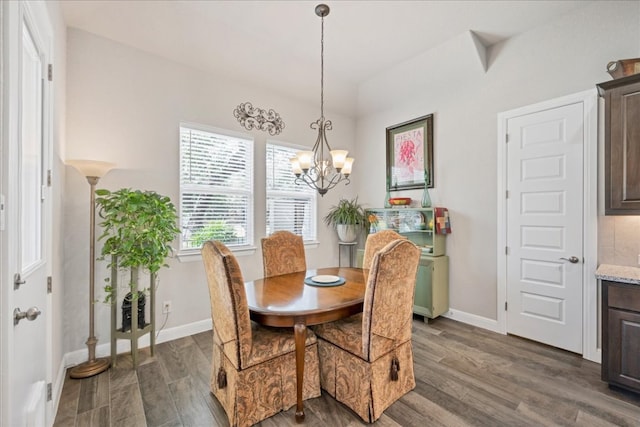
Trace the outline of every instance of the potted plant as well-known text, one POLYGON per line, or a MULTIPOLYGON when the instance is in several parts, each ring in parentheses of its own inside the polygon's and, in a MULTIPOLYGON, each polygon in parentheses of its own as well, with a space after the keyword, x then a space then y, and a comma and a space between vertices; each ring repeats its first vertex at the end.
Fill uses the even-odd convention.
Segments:
POLYGON ((348 243, 356 240, 358 236, 359 231, 367 227, 367 216, 365 210, 358 202, 358 198, 349 200, 341 198, 337 205, 333 206, 328 212, 324 218, 325 224, 336 229, 340 241, 348 243))
MULTIPOLYGON (((112 263, 116 262, 115 268, 130 269, 132 278, 129 284, 133 299, 138 299, 136 278, 141 267, 154 278, 160 268, 166 266, 165 260, 173 250, 170 245, 179 232, 177 225, 178 218, 175 207, 170 198, 151 191, 142 191, 125 188, 114 192, 104 189, 96 190, 96 201, 103 231, 99 239, 104 241, 100 259, 112 258, 108 267, 113 267, 112 263)), ((112 299, 112 292, 116 291, 107 280, 105 301, 115 303, 112 299)))

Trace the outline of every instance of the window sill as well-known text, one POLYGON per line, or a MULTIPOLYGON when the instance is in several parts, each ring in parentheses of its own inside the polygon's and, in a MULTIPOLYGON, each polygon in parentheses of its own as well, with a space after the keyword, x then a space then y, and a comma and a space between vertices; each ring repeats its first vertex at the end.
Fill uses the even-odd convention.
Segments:
MULTIPOLYGON (((202 259, 200 248, 195 250, 184 250, 178 253, 177 258, 181 263, 186 262, 190 262, 201 261, 202 259)), ((255 254, 257 248, 252 246, 250 247, 245 247, 234 249, 230 248, 231 252, 236 256, 246 256, 255 254)))

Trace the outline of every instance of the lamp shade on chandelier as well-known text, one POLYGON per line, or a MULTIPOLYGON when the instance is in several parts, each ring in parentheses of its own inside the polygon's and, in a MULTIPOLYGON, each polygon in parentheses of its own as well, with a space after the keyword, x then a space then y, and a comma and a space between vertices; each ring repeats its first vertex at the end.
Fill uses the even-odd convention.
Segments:
POLYGON ((322 196, 342 181, 348 185, 354 159, 348 156, 348 150, 332 150, 326 137, 327 131, 332 130, 332 122, 324 118, 324 17, 329 14, 330 8, 324 4, 320 4, 315 7, 315 12, 321 19, 321 95, 320 99, 321 109, 320 119, 311 123, 310 127, 318 132, 317 139, 311 151, 300 151, 290 160, 296 183, 304 183, 313 188, 322 196))

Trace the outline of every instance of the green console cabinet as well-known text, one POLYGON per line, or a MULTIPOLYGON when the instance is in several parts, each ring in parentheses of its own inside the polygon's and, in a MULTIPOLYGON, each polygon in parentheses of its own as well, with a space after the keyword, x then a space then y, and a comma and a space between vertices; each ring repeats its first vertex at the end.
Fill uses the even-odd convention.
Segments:
MULTIPOLYGON (((367 209, 367 215, 375 215, 377 222, 369 231, 370 233, 385 229, 391 229, 406 237, 423 249, 418 271, 414 296, 414 313, 423 316, 425 320, 434 318, 445 313, 449 310, 449 257, 445 255, 446 249, 445 241, 446 235, 436 234, 433 227, 434 213, 432 208, 386 208, 382 209, 367 209)), ((364 250, 357 250, 357 264, 360 268, 363 262, 364 250)))

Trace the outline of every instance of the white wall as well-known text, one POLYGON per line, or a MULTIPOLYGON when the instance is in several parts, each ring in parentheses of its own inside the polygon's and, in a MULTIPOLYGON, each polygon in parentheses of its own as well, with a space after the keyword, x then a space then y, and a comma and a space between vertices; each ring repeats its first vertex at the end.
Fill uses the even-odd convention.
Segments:
MULTIPOLYGON (((360 169, 353 176, 362 202, 381 207, 385 194, 385 127, 434 112, 435 187, 430 193, 435 206, 446 206, 450 211, 453 233, 447 237, 447 252, 450 257, 450 298, 451 308, 490 319, 497 319, 496 293, 497 279, 497 221, 497 113, 511 109, 593 88, 599 82, 611 80, 604 67, 610 60, 640 57, 640 2, 597 2, 538 28, 494 46, 489 50, 487 72, 482 69, 470 35, 466 33, 377 76, 361 85, 358 104, 361 115, 358 119, 356 156, 360 164, 367 164, 367 180, 360 169)), ((392 193, 420 200, 421 190, 392 193)))
MULTIPOLYGON (((171 198, 175 204, 179 203, 178 159, 179 153, 178 122, 188 121, 251 134, 255 139, 255 176, 256 202, 255 243, 259 248, 259 238, 264 235, 264 146, 268 138, 311 147, 317 137, 308 125, 319 117, 319 105, 305 105, 253 86, 248 82, 234 82, 195 70, 79 30, 68 29, 67 96, 67 159, 80 158, 114 161, 118 166, 101 180, 97 187, 115 190, 123 187, 156 191, 171 198), (234 108, 246 100, 261 108, 273 108, 280 114, 287 126, 275 139, 262 131, 245 131, 232 115, 234 108)), ((69 352, 83 348, 87 335, 89 185, 81 175, 68 166, 64 206, 66 216, 64 242, 65 254, 65 350, 69 352)), ((211 318, 206 281, 201 262, 181 262, 171 258, 170 268, 161 270, 156 312, 161 313, 161 301, 172 300, 173 309, 165 328, 170 328, 211 318)), ((306 250, 307 263, 310 268, 337 265, 337 237, 320 222, 318 228, 320 247, 306 250)), ((327 112, 334 125, 329 137, 333 145, 351 150, 355 144, 355 120, 327 112)), ((246 281, 263 276, 261 253, 258 248, 255 255, 238 257, 246 281)), ((107 306, 99 303, 96 307, 96 334, 101 344, 109 342, 109 315, 107 306)), ((320 202, 319 217, 342 196, 352 197, 355 189, 353 184, 346 187, 340 186, 328 193, 320 202)), ((99 300, 103 299, 103 278, 107 277, 105 262, 96 262, 96 285, 99 300)), ((165 320, 160 313, 158 327, 165 320)))

